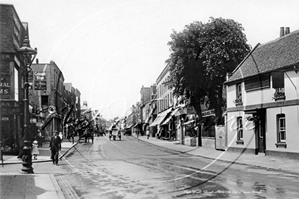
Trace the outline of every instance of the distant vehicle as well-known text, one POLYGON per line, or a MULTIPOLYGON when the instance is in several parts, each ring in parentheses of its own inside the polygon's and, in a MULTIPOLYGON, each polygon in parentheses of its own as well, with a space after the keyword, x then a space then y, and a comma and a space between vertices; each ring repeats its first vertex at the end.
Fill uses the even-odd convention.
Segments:
POLYGON ((120 141, 121 139, 121 134, 119 129, 115 127, 113 127, 110 132, 109 137, 110 141, 112 137, 114 141, 115 139, 116 141, 117 136, 118 137, 120 141))

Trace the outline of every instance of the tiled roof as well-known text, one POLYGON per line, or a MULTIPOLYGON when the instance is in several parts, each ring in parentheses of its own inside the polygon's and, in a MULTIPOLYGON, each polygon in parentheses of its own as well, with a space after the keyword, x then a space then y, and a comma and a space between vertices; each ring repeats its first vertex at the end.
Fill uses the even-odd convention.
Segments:
POLYGON ((284 67, 293 65, 299 63, 299 30, 297 30, 279 38, 275 40, 262 45, 259 45, 247 59, 243 62, 234 70, 232 75, 226 83, 257 75, 260 73, 264 73, 268 72, 284 67))

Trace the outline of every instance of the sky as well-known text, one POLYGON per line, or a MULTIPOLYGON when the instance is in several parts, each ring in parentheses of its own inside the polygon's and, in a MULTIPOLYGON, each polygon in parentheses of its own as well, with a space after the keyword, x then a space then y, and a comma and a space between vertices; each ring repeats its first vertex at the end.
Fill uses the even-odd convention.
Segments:
POLYGON ((53 0, 49 1, 43 0, 0 0, 1 3, 14 5, 16 11, 21 21, 29 23, 29 36, 31 47, 38 49, 37 57, 40 63, 49 63, 52 59, 62 71, 66 83, 70 83, 81 92, 81 102, 86 101, 93 110, 99 110, 102 117, 108 120, 117 117, 122 117, 128 114, 131 106, 140 100, 140 90, 142 86, 147 87, 153 85, 165 66, 170 53, 167 43, 171 40, 170 36, 173 31, 182 31, 184 26, 196 21, 208 22, 210 17, 232 19, 242 24, 249 44, 253 47, 258 43, 266 43, 279 37, 280 27, 290 27, 291 32, 299 29, 299 0, 133 0, 53 0))

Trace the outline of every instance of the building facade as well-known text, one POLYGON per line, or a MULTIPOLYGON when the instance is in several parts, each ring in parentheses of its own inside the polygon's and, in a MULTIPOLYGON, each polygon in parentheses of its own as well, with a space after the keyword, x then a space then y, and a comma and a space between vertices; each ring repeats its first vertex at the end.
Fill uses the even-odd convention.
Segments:
POLYGON ((30 105, 36 110, 37 110, 37 114, 36 114, 38 126, 42 129, 42 133, 46 140, 50 139, 54 131, 62 131, 62 124, 63 116, 61 110, 66 106, 64 98, 64 77, 62 72, 53 60, 48 63, 38 63, 38 61, 32 65, 31 82, 32 86, 31 93, 29 100, 30 105), (55 112, 55 109, 58 114, 51 115, 51 112, 55 112))
POLYGON ((22 23, 13 5, 4 4, 0 4, 0 102, 1 106, 0 113, 0 133, 3 150, 4 153, 17 153, 22 143, 22 139, 24 133, 22 128, 24 124, 23 92, 24 84, 23 76, 25 71, 22 74, 23 62, 22 57, 17 53, 23 43, 25 36, 29 37, 28 24, 24 22, 22 23))
POLYGON ((174 109, 174 105, 173 92, 171 88, 169 88, 166 82, 169 76, 170 71, 169 70, 169 65, 166 65, 162 72, 161 73, 158 77, 156 81, 156 97, 155 101, 156 101, 157 116, 156 118, 150 125, 151 128, 156 128, 157 132, 154 134, 158 137, 163 138, 169 138, 171 135, 172 130, 173 132, 173 127, 171 127, 175 124, 173 122, 169 123, 165 122, 166 123, 163 123, 164 121, 173 110, 174 109))
POLYGON ((289 28, 286 28, 285 35, 282 34, 280 38, 254 48, 250 53, 233 72, 225 83, 227 90, 227 116, 226 120, 227 142, 227 149, 231 150, 256 154, 262 153, 266 155, 271 155, 294 158, 298 159, 299 153, 299 55, 299 31, 289 32, 289 28))

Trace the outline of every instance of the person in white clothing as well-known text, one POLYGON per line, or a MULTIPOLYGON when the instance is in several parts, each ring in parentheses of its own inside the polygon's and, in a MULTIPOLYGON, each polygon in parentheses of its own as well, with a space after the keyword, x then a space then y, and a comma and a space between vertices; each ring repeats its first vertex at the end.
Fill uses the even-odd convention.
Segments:
POLYGON ((39 155, 38 145, 38 141, 36 140, 34 140, 32 146, 32 154, 34 158, 34 160, 37 160, 37 156, 39 155))

